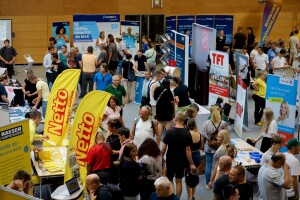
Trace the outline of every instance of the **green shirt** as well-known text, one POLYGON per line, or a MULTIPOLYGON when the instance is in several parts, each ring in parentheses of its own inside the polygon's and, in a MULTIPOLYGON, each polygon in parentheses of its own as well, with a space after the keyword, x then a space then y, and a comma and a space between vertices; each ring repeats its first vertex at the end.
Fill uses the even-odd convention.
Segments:
POLYGON ((125 96, 126 96, 126 92, 125 88, 121 85, 120 85, 116 88, 115 89, 111 83, 106 89, 106 92, 110 93, 116 96, 117 98, 117 102, 118 100, 117 105, 120 106, 124 103, 123 102, 122 97, 125 96))

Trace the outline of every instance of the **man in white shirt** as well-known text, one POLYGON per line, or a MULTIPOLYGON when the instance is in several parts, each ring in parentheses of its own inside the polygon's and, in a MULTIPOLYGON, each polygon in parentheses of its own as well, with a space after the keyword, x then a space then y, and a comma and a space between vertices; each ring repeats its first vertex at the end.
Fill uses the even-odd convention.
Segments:
POLYGON ((290 168, 291 182, 292 184, 290 189, 286 189, 286 191, 288 199, 299 199, 299 191, 298 184, 299 186, 298 179, 298 178, 300 174, 300 165, 299 160, 294 156, 298 154, 299 154, 300 146, 300 142, 295 138, 291 138, 287 143, 288 152, 285 153, 286 161, 290 168))
POLYGON ((149 85, 152 80, 151 77, 151 73, 148 71, 147 70, 144 74, 145 78, 143 82, 142 95, 141 105, 143 106, 146 105, 151 106, 150 103, 150 90, 149 85))
POLYGON ((261 159, 260 165, 263 166, 261 165, 267 164, 270 160, 273 154, 274 154, 280 150, 282 146, 283 140, 280 135, 274 135, 273 137, 272 135, 271 141, 271 145, 272 145, 270 149, 269 147, 269 150, 264 153, 261 159))
MULTIPOLYGON (((293 60, 292 67, 294 71, 294 73, 298 74, 299 72, 300 74, 300 52, 297 56, 297 58, 294 62, 293 60)), ((297 77, 296 75, 295 79, 297 77)))
POLYGON ((46 76, 48 85, 51 91, 52 86, 54 82, 54 75, 52 71, 51 71, 53 67, 52 64, 53 60, 52 62, 51 56, 53 52, 54 54, 54 49, 55 47, 51 45, 51 46, 48 47, 48 52, 44 57, 43 61, 43 65, 46 69, 46 76))
POLYGON ((256 42, 252 45, 254 45, 254 49, 250 52, 250 63, 253 67, 254 66, 253 61, 254 61, 254 57, 259 54, 258 53, 259 44, 260 43, 256 42))
POLYGON ((128 53, 126 45, 122 40, 122 36, 120 35, 116 35, 115 38, 116 42, 117 50, 119 53, 123 58, 122 60, 119 60, 118 65, 118 74, 122 74, 122 65, 124 61, 125 63, 126 57, 126 56, 128 53))
POLYGON ((267 70, 268 72, 267 64, 268 66, 269 61, 268 56, 263 52, 262 48, 258 48, 258 54, 256 55, 255 56, 253 60, 253 64, 254 64, 253 66, 255 70, 256 78, 257 76, 258 71, 263 70, 267 70))
POLYGON ((286 61, 285 59, 286 51, 285 49, 281 49, 277 57, 275 57, 273 61, 271 63, 274 73, 274 75, 282 77, 284 77, 285 73, 285 70, 290 66, 288 66, 286 61))
POLYGON ((33 109, 37 109, 38 104, 39 106, 40 101, 42 101, 42 111, 43 117, 44 119, 46 115, 47 103, 50 93, 50 91, 48 85, 44 80, 40 79, 39 79, 34 75, 30 77, 29 81, 34 84, 36 84, 36 88, 38 93, 38 97, 36 98, 32 101, 35 105, 31 108, 33 109))

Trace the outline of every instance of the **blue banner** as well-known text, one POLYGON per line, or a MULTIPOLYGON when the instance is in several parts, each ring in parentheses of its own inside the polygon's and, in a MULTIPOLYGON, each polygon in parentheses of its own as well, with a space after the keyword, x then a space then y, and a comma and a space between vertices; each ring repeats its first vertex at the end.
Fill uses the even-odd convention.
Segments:
POLYGON ((278 16, 280 12, 282 5, 282 0, 268 0, 265 6, 262 23, 262 28, 260 40, 260 46, 263 46, 264 42, 264 38, 268 37, 278 16))
POLYGON ((189 50, 185 48, 188 47, 188 39, 187 42, 187 46, 186 43, 186 38, 187 36, 179 34, 176 34, 176 66, 181 69, 181 73, 180 75, 183 82, 184 84, 185 80, 185 67, 187 67, 186 64, 186 59, 188 59, 186 55, 189 55, 185 52, 189 50))
POLYGON ((234 19, 232 15, 216 15, 215 18, 214 29, 215 27, 217 31, 222 30, 224 30, 224 33, 226 37, 226 44, 230 44, 232 39, 233 29, 233 19, 234 19))
POLYGON ((107 14, 103 15, 74 15, 73 17, 73 21, 78 21, 76 22, 83 21, 87 21, 104 22, 120 22, 120 15, 118 14, 107 14))
POLYGON ((60 50, 62 45, 66 45, 69 46, 70 40, 70 27, 69 22, 53 22, 52 29, 52 35, 55 39, 56 38, 58 50, 60 50))
POLYGON ((166 32, 167 34, 171 33, 171 30, 176 30, 174 31, 178 30, 176 28, 176 16, 169 16, 167 17, 166 18, 166 32))
POLYGON ((196 23, 201 25, 204 26, 212 28, 214 28, 214 26, 215 16, 213 15, 197 15, 196 18, 196 23))
POLYGON ((168 56, 168 60, 175 60, 175 34, 176 33, 172 32, 168 35, 170 36, 170 40, 168 46, 170 50, 170 52, 168 56))
POLYGON ((195 16, 193 15, 189 16, 178 16, 177 19, 177 32, 184 34, 184 30, 187 29, 190 31, 189 37, 192 38, 192 24, 195 23, 195 16))
POLYGON ((287 151, 286 143, 289 139, 294 138, 295 125, 297 90, 298 81, 294 79, 288 78, 283 78, 276 76, 272 75, 268 75, 267 78, 266 106, 267 107, 273 109, 274 114, 276 122, 277 120, 278 130, 278 134, 282 137, 285 142, 283 146, 282 151, 287 151))

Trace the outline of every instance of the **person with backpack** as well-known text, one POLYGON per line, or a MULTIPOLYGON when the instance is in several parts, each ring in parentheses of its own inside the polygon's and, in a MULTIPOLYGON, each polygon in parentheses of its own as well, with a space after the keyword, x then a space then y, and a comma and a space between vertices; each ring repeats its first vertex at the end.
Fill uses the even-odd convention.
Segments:
POLYGON ((211 119, 207 120, 203 125, 203 130, 202 134, 204 139, 204 148, 206 159, 205 175, 206 181, 206 189, 209 190, 212 188, 208 185, 211 177, 211 172, 214 153, 215 153, 219 146, 217 139, 218 132, 221 130, 226 130, 230 131, 230 127, 229 126, 226 122, 222 120, 221 115, 217 107, 218 106, 212 106, 211 109, 211 119))
MULTIPOLYGON (((147 106, 142 106, 140 110, 139 117, 135 118, 135 120, 132 127, 130 135, 130 139, 136 141, 138 145, 140 145, 148 138, 154 138, 154 133, 158 133, 157 130, 157 123, 153 120, 151 116, 152 112, 151 107, 147 106)), ((159 147, 161 135, 160 134, 156 134, 156 142, 159 147)))

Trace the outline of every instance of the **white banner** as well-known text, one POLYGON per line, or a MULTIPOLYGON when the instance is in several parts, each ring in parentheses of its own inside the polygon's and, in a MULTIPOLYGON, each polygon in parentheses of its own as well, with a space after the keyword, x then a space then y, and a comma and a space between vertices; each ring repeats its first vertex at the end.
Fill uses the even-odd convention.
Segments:
POLYGON ((238 81, 237 93, 236 106, 236 111, 235 118, 234 129, 237 134, 241 139, 243 135, 242 132, 244 122, 245 104, 247 95, 246 90, 246 86, 242 80, 241 76, 239 76, 238 81))

